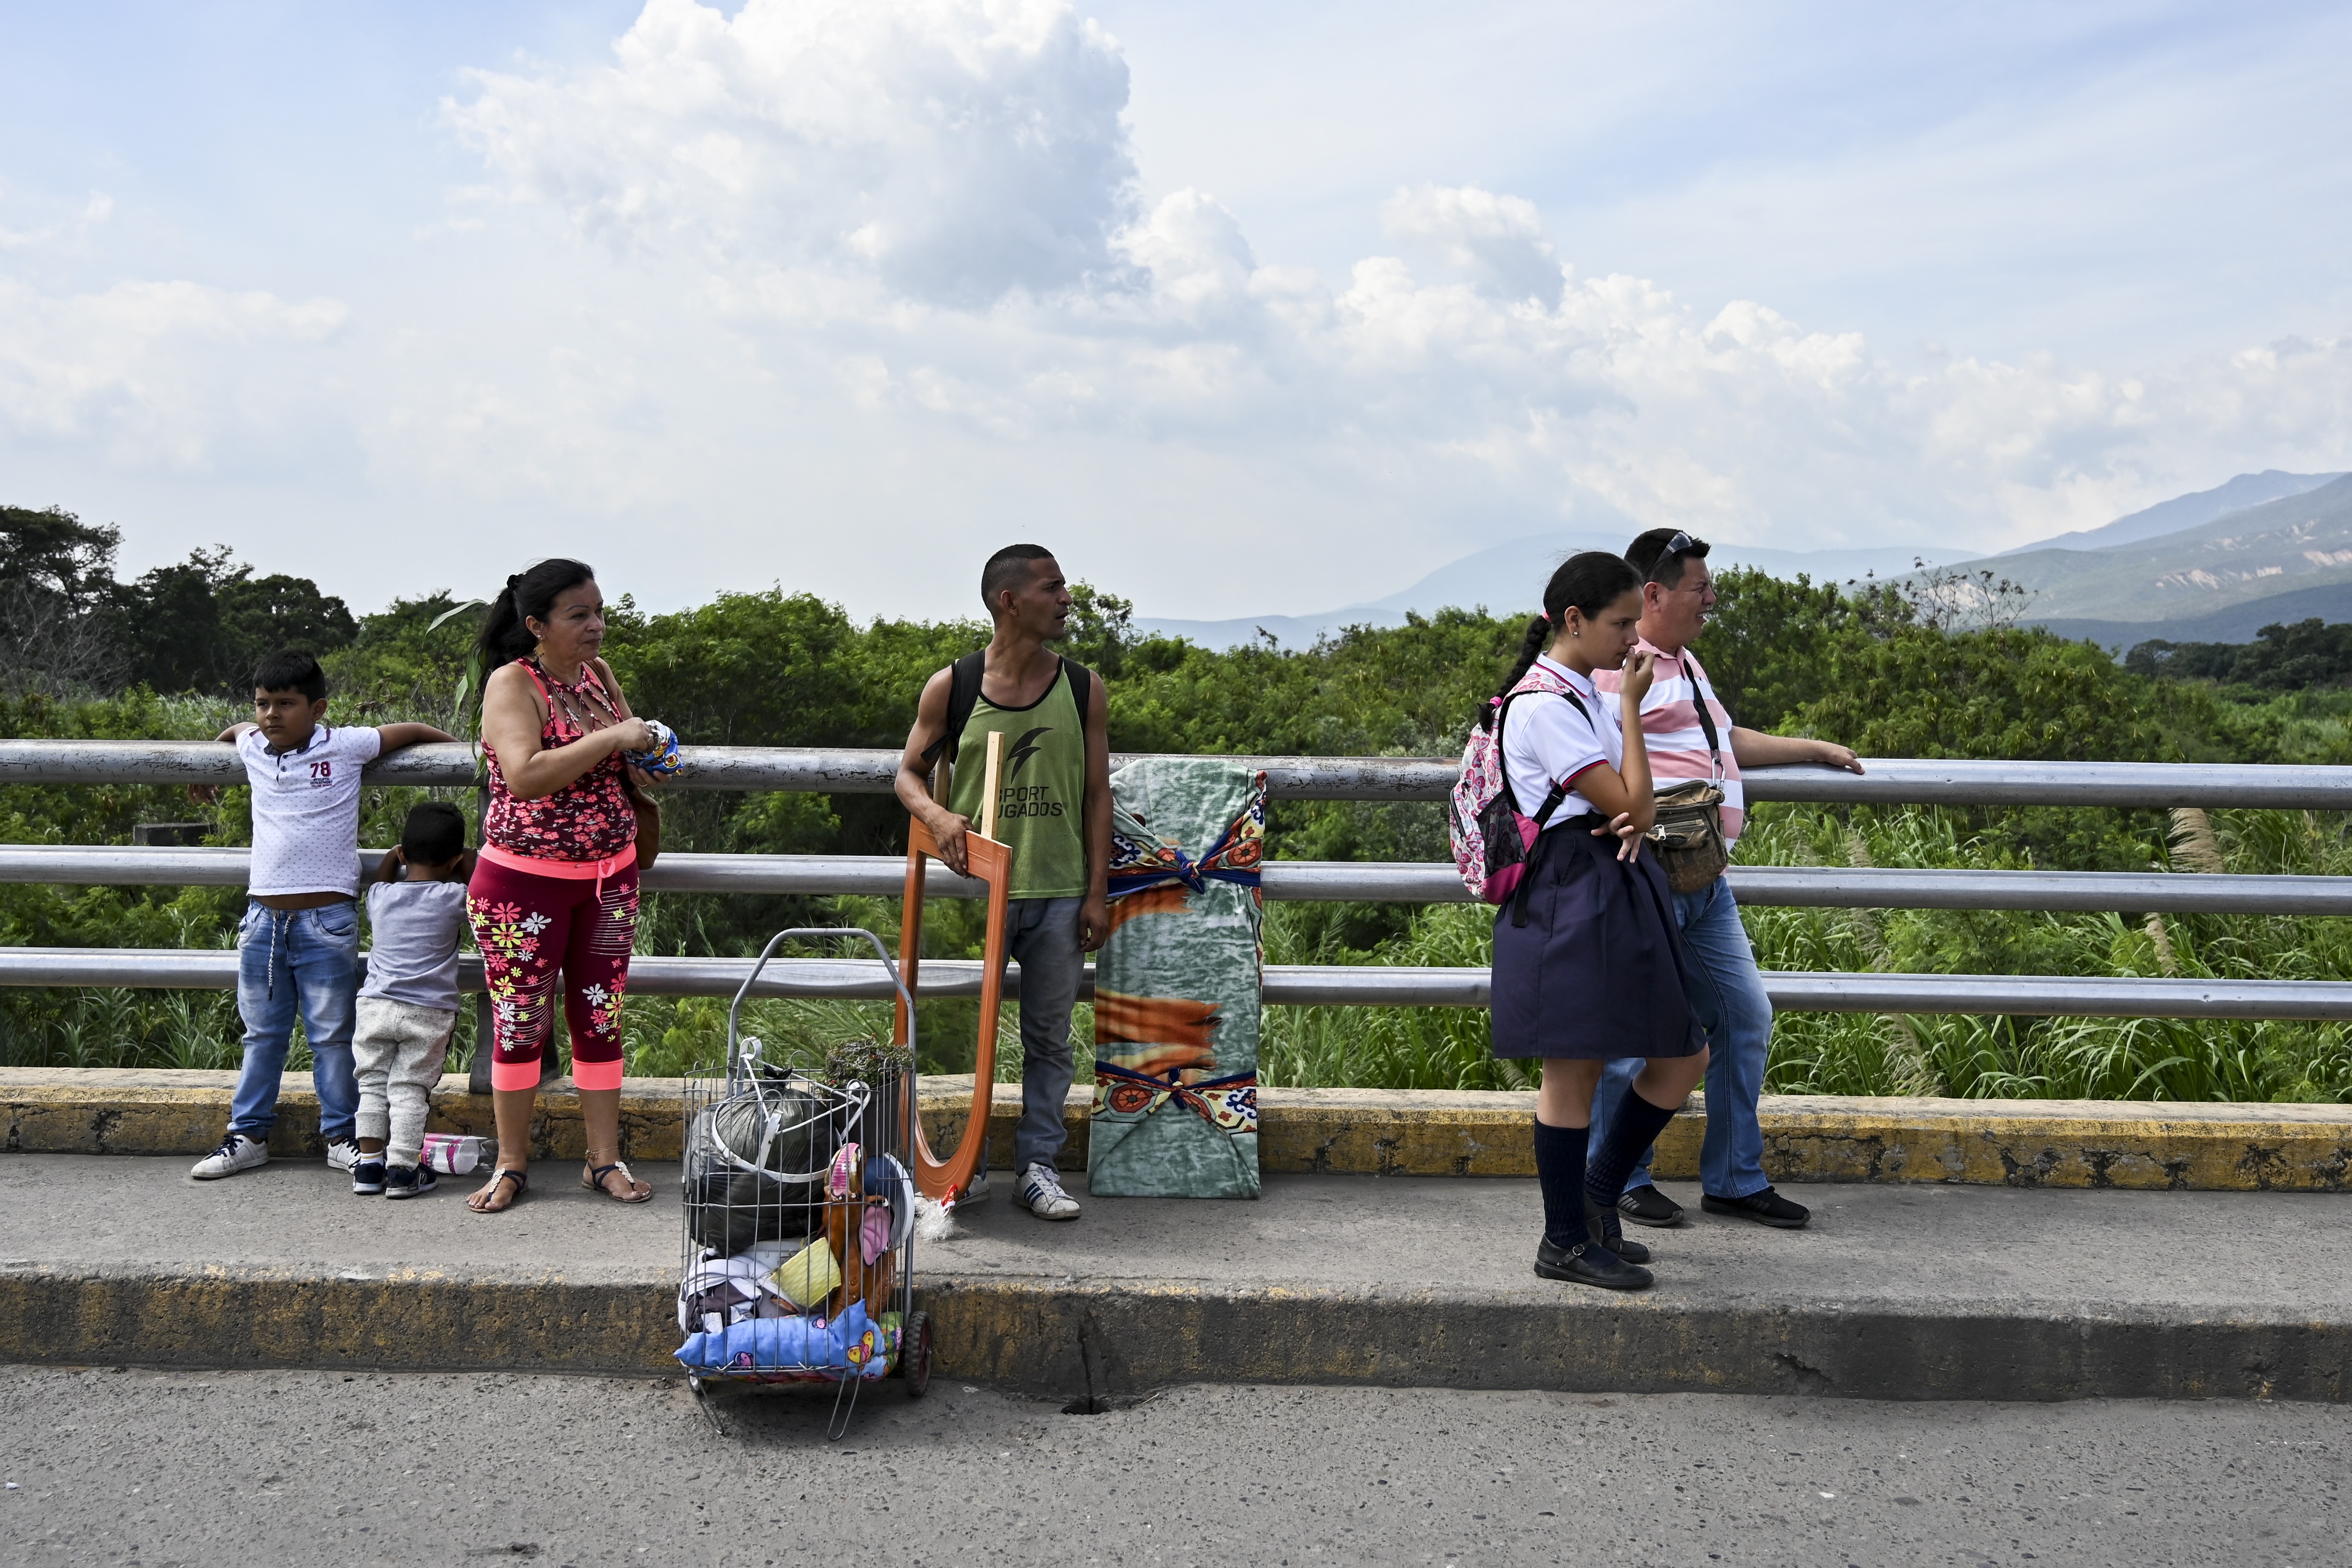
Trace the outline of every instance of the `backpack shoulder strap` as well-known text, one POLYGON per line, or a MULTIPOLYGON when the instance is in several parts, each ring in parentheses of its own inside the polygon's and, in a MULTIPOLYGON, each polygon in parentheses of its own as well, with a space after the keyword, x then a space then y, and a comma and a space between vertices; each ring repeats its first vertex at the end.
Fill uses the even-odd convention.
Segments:
MULTIPOLYGON (((1542 831, 1570 792, 1568 782, 1554 781, 1533 817, 1539 831, 1520 882, 1511 902, 1513 926, 1527 926, 1528 903, 1535 879, 1535 867, 1550 843, 1542 831)), ((1547 682, 1513 690, 1505 698, 1496 721, 1495 742, 1504 792, 1515 811, 1519 809, 1515 791, 1510 784, 1507 759, 1502 755, 1503 728, 1511 700, 1531 690, 1566 697, 1590 721, 1590 715, 1577 693, 1559 683, 1547 682)))
POLYGON ((943 753, 951 765, 957 759, 961 733, 968 723, 979 700, 985 666, 985 648, 961 658, 950 667, 950 683, 946 726, 941 735, 924 752, 926 762, 935 762, 943 753))
POLYGON ((1064 657, 1061 660, 1061 668, 1068 677, 1078 717, 1080 733, 1083 740, 1087 726, 1093 675, 1087 668, 1064 657))
MULTIPOLYGON (((1494 743, 1504 791, 1514 810, 1519 809, 1515 791, 1509 781, 1507 763, 1503 755, 1504 728, 1510 704, 1517 697, 1532 691, 1559 695, 1567 699, 1590 721, 1590 714, 1578 694, 1571 689, 1544 685, 1521 687, 1507 694, 1502 700, 1496 715, 1494 731, 1494 743)), ((1554 783, 1533 819, 1542 828, 1570 792, 1567 784, 1554 783)))

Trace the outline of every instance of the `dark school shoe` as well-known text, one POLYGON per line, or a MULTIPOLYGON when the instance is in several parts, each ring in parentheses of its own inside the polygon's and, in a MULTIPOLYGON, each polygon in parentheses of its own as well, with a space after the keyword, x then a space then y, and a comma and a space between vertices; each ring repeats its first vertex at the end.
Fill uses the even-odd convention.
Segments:
POLYGON ((388 1199, 404 1199, 433 1192, 437 1185, 437 1174, 428 1166, 394 1166, 385 1168, 383 1194, 388 1199))
POLYGON ((1682 1225, 1686 1217, 1682 1205, 1652 1185, 1644 1184, 1628 1189, 1620 1198, 1616 1208, 1624 1218, 1635 1224, 1656 1228, 1673 1228, 1682 1225))
POLYGON ((1616 1208, 1601 1205, 1588 1192, 1583 1195, 1584 1214, 1588 1234, 1601 1247, 1614 1253, 1627 1264, 1646 1265, 1651 1261, 1651 1253, 1645 1245, 1625 1239, 1616 1208))
POLYGON ((350 1168, 352 1190, 355 1194, 371 1195, 379 1194, 384 1191, 386 1166, 380 1155, 362 1155, 350 1168))
POLYGON ((1706 1213, 1748 1219, 1774 1228, 1793 1229, 1805 1227, 1810 1218, 1809 1209, 1779 1195, 1775 1190, 1769 1186, 1757 1193, 1739 1198, 1723 1198, 1709 1194, 1702 1194, 1702 1207, 1706 1213))
POLYGON ((1654 1278, 1647 1269, 1625 1262, 1608 1250, 1585 1242, 1565 1249, 1556 1246, 1547 1237, 1540 1241, 1534 1266, 1535 1273, 1546 1279, 1585 1284, 1609 1289, 1629 1291, 1648 1289, 1654 1278))

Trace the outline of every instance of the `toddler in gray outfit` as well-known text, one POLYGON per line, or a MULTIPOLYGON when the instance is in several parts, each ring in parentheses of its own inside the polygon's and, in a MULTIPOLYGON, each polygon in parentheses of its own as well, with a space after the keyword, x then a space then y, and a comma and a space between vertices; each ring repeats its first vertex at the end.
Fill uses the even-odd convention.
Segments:
POLYGON ((355 1127, 360 1157, 352 1173, 353 1193, 404 1199, 434 1189, 436 1177, 420 1160, 430 1091, 438 1083, 457 1018, 458 946, 467 926, 467 884, 472 869, 464 817, 453 805, 427 801, 410 811, 400 847, 385 854, 365 893, 372 939, 365 983, 358 993, 353 1046, 359 1100, 355 1127))

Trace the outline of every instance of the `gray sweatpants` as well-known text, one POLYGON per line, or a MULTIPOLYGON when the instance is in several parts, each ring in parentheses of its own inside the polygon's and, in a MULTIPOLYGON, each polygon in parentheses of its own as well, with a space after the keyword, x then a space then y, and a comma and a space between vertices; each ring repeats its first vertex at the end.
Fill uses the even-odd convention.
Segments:
POLYGON ((384 1162, 389 1165, 414 1166, 418 1163, 431 1090, 438 1083, 457 1018, 456 1011, 363 995, 357 999, 353 1050, 359 1096, 355 1136, 385 1141, 384 1162))

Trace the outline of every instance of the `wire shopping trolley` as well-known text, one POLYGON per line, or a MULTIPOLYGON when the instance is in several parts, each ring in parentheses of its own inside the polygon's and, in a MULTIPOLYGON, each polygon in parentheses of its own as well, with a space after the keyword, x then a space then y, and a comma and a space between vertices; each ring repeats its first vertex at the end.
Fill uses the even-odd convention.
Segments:
POLYGON ((917 1102, 910 994, 878 937, 861 928, 792 928, 772 937, 730 1006, 725 1065, 689 1075, 685 1083, 684 1236, 677 1319, 686 1340, 676 1353, 698 1397, 713 1380, 835 1384, 829 1437, 845 1434, 862 1386, 897 1374, 911 1397, 926 1392, 933 1342, 928 1316, 913 1309, 913 1246, 917 1190, 908 1155, 917 1102), (761 1039, 740 1034, 742 1005, 777 948, 789 940, 860 937, 877 952, 908 1021, 902 1044, 856 1038, 834 1044, 815 1071, 768 1060, 761 1039))

